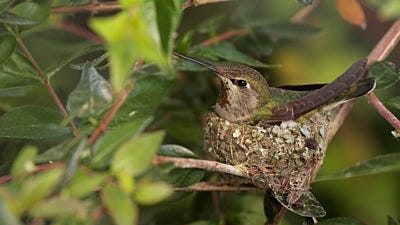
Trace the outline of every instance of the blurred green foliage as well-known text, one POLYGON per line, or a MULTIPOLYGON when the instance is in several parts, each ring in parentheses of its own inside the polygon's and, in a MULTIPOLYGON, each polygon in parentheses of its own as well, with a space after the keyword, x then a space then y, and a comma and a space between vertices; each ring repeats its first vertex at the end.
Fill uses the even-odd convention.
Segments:
MULTIPOLYGON (((112 12, 88 11, 78 13, 67 9, 98 6, 96 1, 81 0, 31 1, 2 0, 0 4, 0 156, 0 224, 180 224, 203 225, 228 224, 263 224, 265 220, 263 205, 263 193, 258 191, 238 192, 173 192, 173 187, 185 187, 201 181, 216 181, 216 174, 198 169, 182 169, 169 164, 152 166, 151 160, 156 154, 184 158, 206 157, 202 149, 202 120, 215 102, 218 91, 216 79, 197 66, 172 59, 173 50, 218 61, 227 61, 246 64, 257 68, 272 85, 280 85, 329 82, 353 62, 366 56, 383 34, 391 21, 379 21, 383 18, 398 18, 400 14, 399 2, 395 0, 378 1, 372 0, 363 1, 367 11, 368 27, 364 32, 348 24, 340 18, 332 1, 325 1, 307 18, 306 23, 291 23, 289 17, 313 1, 306 0, 273 2, 269 1, 234 1, 188 8, 182 11, 185 0, 122 0, 108 4, 121 4, 121 10, 112 12), (120 99, 120 92, 130 91, 103 134, 97 140, 89 139, 120 99), (51 85, 67 108, 70 115, 64 118, 50 96, 46 85, 51 85), (206 45, 201 43, 231 30, 242 30, 245 34, 206 45), (43 79, 18 40, 23 41, 45 74, 43 79), (78 125, 79 135, 75 137, 69 125, 71 121, 78 125), (54 9, 65 9, 65 14, 55 13, 54 9), (94 39, 90 29, 98 35, 94 39)), ((386 173, 400 170, 399 143, 390 134, 392 127, 361 99, 329 147, 319 180, 334 180, 314 183, 312 191, 326 208, 328 219, 321 219, 323 224, 396 224, 400 209, 398 186, 400 181, 398 173, 386 173)), ((387 61, 374 64, 368 74, 377 79, 379 89, 375 92, 399 116, 399 52, 398 47, 387 61)), ((289 212, 280 224, 299 224, 305 219, 289 212)))

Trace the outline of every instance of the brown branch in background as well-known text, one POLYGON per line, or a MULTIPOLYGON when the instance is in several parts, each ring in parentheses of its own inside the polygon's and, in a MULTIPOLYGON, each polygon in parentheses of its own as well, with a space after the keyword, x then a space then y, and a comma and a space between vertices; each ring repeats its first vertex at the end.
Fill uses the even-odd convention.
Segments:
MULTIPOLYGON (((45 86, 59 109, 65 117, 68 117, 68 113, 55 91, 51 85, 50 82, 47 77, 34 58, 22 40, 18 35, 16 38, 17 42, 26 56, 30 62, 34 67, 38 73, 42 81, 45 86)), ((69 125, 73 128, 73 132, 75 136, 79 136, 79 132, 76 126, 72 120, 69 125)))
POLYGON ((206 169, 204 170, 219 172, 238 176, 246 178, 250 178, 249 177, 245 172, 238 168, 238 167, 226 164, 220 163, 215 161, 186 158, 169 157, 161 156, 155 156, 153 159, 153 163, 154 165, 158 165, 166 163, 172 163, 176 166, 182 168, 193 168, 206 169))
POLYGON ((321 2, 321 0, 314 0, 312 4, 310 6, 304 7, 300 10, 294 15, 290 18, 290 22, 295 23, 299 23, 304 21, 320 4, 321 2))
POLYGON ((251 31, 248 29, 237 29, 233 30, 230 30, 215 37, 213 37, 204 41, 200 43, 200 45, 205 46, 207 46, 224 40, 237 36, 245 36, 249 34, 250 34, 251 31))
POLYGON ((215 185, 205 182, 200 182, 198 183, 197 183, 187 187, 178 188, 174 188, 175 191, 221 191, 242 191, 259 190, 259 189, 253 186, 237 186, 219 185, 215 185))
POLYGON ((103 2, 93 1, 90 3, 85 5, 71 6, 64 6, 54 7, 51 9, 51 13, 56 14, 78 13, 89 12, 93 14, 96 14, 102 12, 109 12, 118 11, 122 9, 122 6, 117 2, 103 2))
POLYGON ((60 23, 56 25, 63 30, 73 34, 77 36, 85 39, 90 40, 95 42, 104 44, 104 40, 95 34, 86 29, 71 23, 63 22, 60 23))
POLYGON ((387 109, 377 97, 375 94, 371 93, 370 93, 365 96, 370 104, 375 108, 380 115, 384 118, 398 131, 400 131, 400 120, 396 118, 396 117, 392 112, 387 109))
POLYGON ((281 206, 280 207, 280 208, 273 221, 271 224, 272 225, 279 225, 279 224, 281 220, 285 214, 287 210, 285 207, 281 206))
MULTIPOLYGON (((400 20, 396 20, 393 24, 370 53, 368 56, 368 66, 377 61, 385 59, 390 53, 400 40, 400 20)), ((326 136, 329 143, 333 137, 340 127, 344 120, 347 116, 351 110, 355 102, 356 101, 349 101, 342 106, 339 110, 336 117, 330 123, 329 130, 326 136)), ((371 103, 384 118, 391 122, 392 125, 397 129, 399 121, 394 116, 388 109, 386 109, 380 101, 372 95, 366 95, 367 100, 371 103)))
MULTIPOLYGON (((89 140, 89 143, 93 145, 96 141, 106 129, 111 120, 125 101, 129 94, 132 90, 134 86, 135 82, 136 81, 132 79, 131 81, 130 79, 130 84, 128 85, 123 89, 121 91, 116 101, 102 121, 99 126, 93 133, 89 140)), ((134 68, 134 69, 139 67, 143 64, 143 60, 139 58, 136 62, 134 68)))

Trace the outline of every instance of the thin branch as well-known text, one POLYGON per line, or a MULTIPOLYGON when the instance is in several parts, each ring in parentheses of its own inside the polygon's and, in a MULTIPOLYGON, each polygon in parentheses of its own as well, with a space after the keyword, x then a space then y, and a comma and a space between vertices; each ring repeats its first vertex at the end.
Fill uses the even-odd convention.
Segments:
POLYGON ((208 4, 222 2, 226 2, 231 1, 233 0, 187 0, 184 4, 184 9, 185 9, 192 6, 196 6, 208 4))
POLYGON ((219 162, 207 160, 202 160, 187 158, 168 157, 162 156, 157 156, 153 158, 153 163, 154 165, 158 165, 166 163, 172 163, 176 166, 182 168, 193 168, 206 169, 204 170, 219 172, 238 176, 246 178, 250 178, 249 177, 246 172, 235 166, 230 165, 221 163, 219 162))
POLYGON ((59 28, 63 29, 63 30, 73 34, 79 37, 89 40, 99 43, 103 43, 104 45, 104 40, 98 36, 94 33, 93 33, 88 30, 74 24, 65 22, 62 22, 58 24, 59 28))
MULTIPOLYGON (((51 85, 47 77, 34 58, 22 40, 18 35, 16 39, 22 50, 28 59, 34 67, 38 73, 44 85, 47 89, 56 104, 58 108, 62 113, 65 117, 68 117, 68 113, 55 91, 51 85)), ((75 136, 79 136, 79 132, 73 121, 69 122, 73 130, 73 132, 75 136)))
POLYGON ((286 208, 281 205, 279 210, 272 223, 270 224, 273 225, 279 225, 279 224, 281 220, 285 214, 287 210, 286 208))
POLYGON ((103 2, 93 1, 90 3, 85 5, 71 6, 64 6, 54 7, 51 9, 51 13, 56 14, 78 13, 89 12, 93 14, 96 14, 102 12, 109 12, 118 11, 122 9, 122 6, 117 2, 103 2))
MULTIPOLYGON (((373 49, 368 56, 368 66, 377 61, 385 59, 391 52, 400 40, 400 20, 396 20, 393 24, 377 44, 373 49)), ((326 136, 328 141, 330 141, 341 126, 344 120, 347 116, 351 110, 355 102, 354 100, 346 103, 342 105, 334 119, 330 123, 328 132, 326 136)), ((391 112, 381 103, 379 105, 378 101, 381 102, 376 98, 375 100, 374 96, 366 95, 367 100, 376 108, 378 112, 388 120, 393 126, 397 129, 399 123, 397 118, 390 116, 391 112), (387 118, 384 116, 389 116, 387 118)))
POLYGON ((215 37, 213 37, 204 41, 200 43, 200 45, 205 46, 207 46, 224 40, 229 39, 236 36, 245 36, 249 34, 250 34, 251 31, 248 29, 236 29, 234 30, 230 30, 215 37))
MULTIPOLYGON (((93 145, 96 141, 106 129, 111 120, 125 101, 129 94, 132 90, 134 86, 136 80, 132 79, 129 84, 123 89, 121 91, 116 101, 112 107, 102 121, 99 126, 94 132, 90 138, 89 143, 93 145)), ((137 68, 143 64, 143 60, 142 59, 138 59, 133 69, 137 68)))
POLYGON ((175 191, 221 191, 244 191, 259 190, 259 189, 253 186, 236 186, 220 185, 216 185, 210 184, 206 182, 199 182, 188 187, 178 188, 174 188, 175 191))
POLYGON ((320 4, 321 2, 321 0, 314 0, 312 4, 310 6, 304 7, 300 10, 294 15, 290 18, 290 22, 295 23, 299 23, 304 21, 320 4))
POLYGON ((369 94, 365 96, 370 104, 375 108, 380 115, 384 118, 398 131, 400 131, 400 120, 396 118, 396 116, 384 106, 382 102, 378 99, 376 95, 372 93, 369 93, 369 94))
MULTIPOLYGON (((64 164, 60 162, 55 162, 57 163, 45 164, 41 164, 36 166, 36 168, 34 172, 44 171, 47 170, 59 167, 63 165, 65 165, 64 164)), ((7 182, 12 180, 14 178, 10 175, 6 175, 1 177, 0 178, 0 184, 7 182)))

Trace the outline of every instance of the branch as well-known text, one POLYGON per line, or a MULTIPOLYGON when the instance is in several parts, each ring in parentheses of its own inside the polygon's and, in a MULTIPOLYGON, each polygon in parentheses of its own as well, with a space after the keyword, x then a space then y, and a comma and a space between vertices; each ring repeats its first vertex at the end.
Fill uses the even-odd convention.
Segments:
POLYGON ((76 13, 91 12, 89 13, 96 14, 102 12, 110 12, 117 11, 122 9, 122 6, 117 2, 105 2, 91 1, 91 3, 85 5, 71 6, 64 6, 54 7, 51 9, 51 13, 54 14, 59 14, 76 13))
POLYGON ((201 182, 197 183, 188 187, 178 188, 174 188, 175 191, 244 191, 255 190, 259 190, 259 189, 253 186, 236 186, 220 185, 216 185, 210 184, 206 182, 201 182))
MULTIPOLYGON (((114 116, 125 101, 129 94, 132 90, 134 86, 135 82, 136 81, 132 79, 128 85, 123 89, 121 91, 117 99, 117 100, 104 118, 97 129, 96 129, 92 135, 89 140, 89 143, 93 145, 96 141, 106 129, 109 123, 114 116)), ((143 64, 143 60, 142 59, 138 59, 133 69, 137 68, 143 64)))
MULTIPOLYGON (((396 20, 393 24, 389 30, 385 34, 378 43, 373 49, 368 56, 368 66, 377 61, 385 59, 391 52, 400 40, 400 20, 396 20)), ((326 136, 329 143, 347 116, 354 105, 355 101, 354 100, 343 104, 336 116, 329 124, 329 130, 326 136)), ((366 95, 367 100, 373 105, 382 116, 392 124, 392 126, 399 130, 399 120, 387 109, 384 106, 373 94, 368 94, 370 95, 366 95)))
MULTIPOLYGON (((20 46, 22 50, 30 62, 34 67, 38 73, 42 81, 45 86, 59 109, 65 117, 68 117, 68 113, 55 91, 51 85, 47 77, 34 58, 22 40, 19 36, 16 36, 16 40, 20 46)), ((79 132, 76 126, 72 120, 69 125, 73 128, 73 132, 75 136, 79 136, 79 132)))
POLYGON ((152 161, 154 165, 158 165, 166 163, 173 163, 175 167, 176 166, 182 168, 193 168, 206 169, 204 170, 219 172, 238 176, 246 178, 250 178, 249 177, 246 172, 245 172, 239 168, 239 167, 221 163, 219 162, 207 160, 203 160, 187 158, 168 157, 164 156, 155 156, 152 161))
MULTIPOLYGON (((60 162, 55 162, 57 163, 45 164, 37 165, 35 171, 36 172, 43 171, 59 167, 64 165, 64 164, 60 162)), ((12 180, 14 178, 10 175, 6 175, 1 177, 0 178, 0 184, 7 182, 12 180)))

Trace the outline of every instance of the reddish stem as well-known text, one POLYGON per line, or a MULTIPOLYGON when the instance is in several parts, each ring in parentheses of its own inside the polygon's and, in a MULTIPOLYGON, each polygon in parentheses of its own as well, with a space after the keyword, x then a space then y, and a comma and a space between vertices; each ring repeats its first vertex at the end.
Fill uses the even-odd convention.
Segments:
POLYGON ((384 118, 398 131, 400 131, 400 120, 396 118, 396 116, 384 106, 380 100, 379 100, 375 94, 371 93, 369 93, 366 97, 368 101, 377 111, 380 115, 384 118))
MULTIPOLYGON (((59 109, 65 117, 68 117, 68 113, 63 104, 57 95, 55 91, 51 85, 47 77, 34 58, 20 37, 17 36, 16 39, 22 50, 27 57, 38 73, 42 81, 45 86, 59 109)), ((79 136, 79 132, 75 124, 71 120, 70 125, 73 130, 73 132, 75 136, 79 136)))

